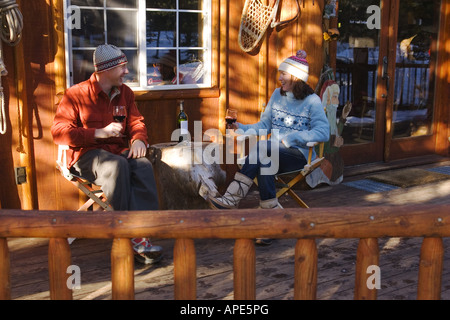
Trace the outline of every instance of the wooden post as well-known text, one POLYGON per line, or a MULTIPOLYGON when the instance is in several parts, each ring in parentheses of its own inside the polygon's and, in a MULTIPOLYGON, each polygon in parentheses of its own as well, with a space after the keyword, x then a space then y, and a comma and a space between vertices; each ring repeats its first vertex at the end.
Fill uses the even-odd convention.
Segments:
POLYGON ((134 300, 134 255, 130 239, 124 238, 114 238, 111 253, 111 260, 112 296, 113 300, 134 300))
POLYGON ((0 300, 11 300, 10 279, 10 256, 7 242, 7 238, 0 238, 0 300))
POLYGON ((255 272, 256 264, 254 243, 252 239, 237 239, 234 248, 234 300, 256 300, 256 277, 255 272))
POLYGON ((377 288, 369 288, 367 281, 368 277, 367 272, 369 266, 379 266, 379 257, 378 238, 364 238, 360 239, 357 250, 357 256, 355 276, 355 285, 354 300, 376 300, 377 296, 377 288))
POLYGON ((50 298, 53 300, 72 300, 72 290, 68 288, 67 281, 68 277, 67 269, 71 264, 71 254, 69 245, 67 239, 63 238, 51 238, 49 241, 48 255, 49 271, 50 298))
POLYGON ((190 239, 176 239, 174 247, 174 298, 177 300, 196 300, 196 283, 197 279, 196 274, 196 255, 194 243, 194 240, 190 239))
POLYGON ((316 300, 317 284, 317 247, 314 239, 299 239, 296 244, 295 253, 294 298, 296 300, 316 300))
POLYGON ((417 300, 439 300, 441 295, 442 270, 443 264, 444 250, 442 238, 424 238, 421 248, 419 268, 418 291, 417 300))

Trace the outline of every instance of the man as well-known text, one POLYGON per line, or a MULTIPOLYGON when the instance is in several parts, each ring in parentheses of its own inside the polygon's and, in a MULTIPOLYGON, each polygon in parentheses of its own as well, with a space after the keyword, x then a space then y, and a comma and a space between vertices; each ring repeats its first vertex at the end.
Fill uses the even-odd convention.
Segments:
MULTIPOLYGON (((114 45, 104 44, 96 48, 93 57, 95 71, 89 79, 72 87, 67 90, 58 107, 51 130, 55 143, 69 145, 70 149, 68 153, 68 167, 73 173, 81 176, 95 184, 100 185, 112 207, 116 210, 158 210, 158 204, 157 191, 151 163, 145 156, 148 144, 147 130, 142 117, 135 104, 133 91, 123 83, 125 77, 128 72, 126 55, 114 45), (113 118, 113 106, 124 105, 126 109, 126 119, 122 122, 115 122, 113 118)), ((151 244, 150 240, 146 238, 134 238, 132 242, 137 261, 147 264, 158 262, 162 255, 162 248, 151 244)))

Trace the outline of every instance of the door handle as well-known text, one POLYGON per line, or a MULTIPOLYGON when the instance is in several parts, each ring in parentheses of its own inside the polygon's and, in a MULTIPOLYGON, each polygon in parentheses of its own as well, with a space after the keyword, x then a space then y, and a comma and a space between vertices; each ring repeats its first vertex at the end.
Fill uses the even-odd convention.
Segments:
POLYGON ((385 80, 386 80, 386 90, 389 91, 389 80, 390 78, 388 74, 388 60, 387 56, 384 56, 383 58, 382 75, 382 79, 385 80))

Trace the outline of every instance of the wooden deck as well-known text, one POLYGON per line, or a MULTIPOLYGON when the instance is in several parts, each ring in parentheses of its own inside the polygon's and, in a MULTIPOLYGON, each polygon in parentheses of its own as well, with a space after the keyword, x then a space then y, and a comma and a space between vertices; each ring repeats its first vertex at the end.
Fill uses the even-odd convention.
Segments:
MULTIPOLYGON (((298 190, 309 207, 316 207, 398 205, 420 203, 429 203, 450 204, 450 175, 448 180, 413 187, 375 193, 362 190, 341 184, 334 186, 320 186, 312 190, 298 190)), ((421 238, 387 238, 379 239, 381 280, 381 287, 378 291, 378 300, 416 300, 416 295, 421 238)), ((318 277, 317 298, 321 300, 344 300, 353 299, 353 290, 355 274, 356 252, 359 239, 316 239, 318 254, 318 277)), ((48 266, 48 239, 11 239, 8 242, 11 258, 11 294, 13 299, 22 300, 32 300, 49 299, 48 266)), ((197 259, 197 299, 202 300, 226 300, 233 299, 233 240, 213 240, 195 240, 197 259)), ((256 247, 256 279, 257 287, 256 296, 258 300, 293 300, 295 239, 274 240, 273 245, 266 247, 256 247)), ((111 299, 110 264, 110 253, 112 240, 77 239, 71 246, 72 256, 72 264, 80 267, 81 275, 81 289, 73 290, 73 299, 80 300, 111 299)), ((155 266, 135 265, 135 298, 139 300, 173 300, 173 252, 174 240, 163 240, 153 239, 154 243, 162 246, 165 251, 164 258, 161 263, 155 266)), ((445 253, 442 287, 442 299, 450 299, 450 252, 445 253)), ((361 179, 371 172, 367 168, 354 168, 346 172, 344 182, 361 179)), ((258 203, 258 194, 253 188, 242 207, 252 207, 258 203)), ((450 160, 444 159, 438 162, 424 164, 417 167, 426 168, 450 165, 450 160)), ((282 200, 283 207, 295 206, 286 195, 282 200)), ((446 238, 443 245, 450 245, 450 239, 446 238)), ((391 165, 390 170, 396 169, 391 165)))

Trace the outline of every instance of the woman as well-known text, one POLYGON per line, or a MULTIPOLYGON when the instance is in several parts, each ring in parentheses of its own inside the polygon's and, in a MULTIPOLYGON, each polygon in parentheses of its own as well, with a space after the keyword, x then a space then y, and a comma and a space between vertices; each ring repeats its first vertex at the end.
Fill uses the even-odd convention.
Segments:
POLYGON ((253 132, 264 134, 271 133, 270 141, 262 140, 258 142, 256 147, 251 150, 242 168, 236 175, 223 196, 207 198, 211 207, 217 209, 226 209, 237 208, 240 200, 245 197, 256 176, 260 194, 260 208, 274 208, 278 206, 274 176, 276 174, 301 169, 306 164, 309 150, 306 144, 311 141, 320 142, 329 140, 329 124, 320 99, 306 83, 308 78, 309 70, 305 51, 299 50, 296 56, 292 56, 284 60, 279 67, 281 87, 274 91, 267 106, 258 123, 247 126, 237 122, 230 128, 243 130, 244 133, 253 132), (273 171, 274 166, 277 170, 273 171))

